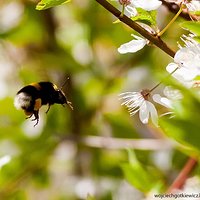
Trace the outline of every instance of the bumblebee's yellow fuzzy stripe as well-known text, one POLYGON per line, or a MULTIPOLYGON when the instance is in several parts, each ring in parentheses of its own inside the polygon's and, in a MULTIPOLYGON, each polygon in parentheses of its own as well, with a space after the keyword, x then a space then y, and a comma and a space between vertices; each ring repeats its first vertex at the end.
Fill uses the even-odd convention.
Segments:
POLYGON ((41 98, 39 98, 35 100, 34 110, 37 111, 39 110, 42 105, 42 101, 41 98))
POLYGON ((54 84, 53 83, 53 88, 56 90, 58 90, 58 87, 54 84))
POLYGON ((41 87, 39 83, 33 82, 35 83, 31 83, 30 85, 35 87, 37 90, 41 90, 41 87))

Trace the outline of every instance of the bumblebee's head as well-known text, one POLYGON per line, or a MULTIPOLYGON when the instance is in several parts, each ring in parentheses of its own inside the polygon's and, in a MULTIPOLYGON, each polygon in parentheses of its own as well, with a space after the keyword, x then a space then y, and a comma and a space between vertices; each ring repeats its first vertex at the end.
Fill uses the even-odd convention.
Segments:
POLYGON ((67 104, 67 99, 63 91, 59 89, 56 91, 56 97, 55 101, 57 101, 54 103, 61 104, 67 104))
POLYGON ((55 98, 56 102, 54 103, 65 105, 63 104, 67 104, 73 111, 73 108, 71 102, 67 101, 67 99, 64 93, 61 89, 58 89, 56 92, 56 96, 58 97, 55 98))

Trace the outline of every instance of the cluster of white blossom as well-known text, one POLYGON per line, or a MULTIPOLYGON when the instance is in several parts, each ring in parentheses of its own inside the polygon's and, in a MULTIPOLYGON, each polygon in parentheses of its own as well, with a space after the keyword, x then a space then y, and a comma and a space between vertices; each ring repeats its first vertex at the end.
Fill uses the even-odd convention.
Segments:
POLYGON ((137 15, 138 13, 137 14, 137 9, 135 8, 141 8, 148 11, 155 10, 162 4, 162 2, 158 0, 112 0, 114 1, 118 1, 121 5, 125 6, 126 12, 127 10, 127 14, 129 17, 133 17, 137 15))
MULTIPOLYGON (((132 116, 139 111, 139 117, 142 123, 147 124, 150 117, 154 125, 158 126, 158 116, 157 111, 152 101, 160 104, 170 109, 172 108, 172 99, 176 97, 176 99, 180 99, 182 96, 178 90, 174 90, 169 87, 165 88, 164 93, 166 97, 162 97, 158 94, 151 95, 152 90, 143 90, 140 92, 127 92, 120 94, 120 98, 123 102, 122 101, 122 105, 126 105, 132 116)), ((174 57, 174 62, 167 65, 166 70, 176 79, 186 87, 190 87, 194 86, 194 79, 198 76, 200 76, 200 44, 193 39, 193 35, 185 36, 184 34, 181 40, 186 44, 183 46, 179 45, 179 49, 176 53, 174 57)), ((138 51, 144 47, 144 46, 150 42, 146 39, 135 35, 131 35, 135 38, 131 41, 122 45, 118 48, 118 52, 122 54, 129 53, 133 53, 138 51)), ((153 10, 158 8, 162 3, 158 0, 148 0, 148 4, 146 0, 120 0, 121 4, 128 6, 138 7, 142 8, 146 10, 153 10)), ((181 0, 183 1, 175 1, 169 0, 171 2, 179 4, 181 3, 186 5, 188 9, 196 10, 200 10, 200 1, 193 0, 191 1, 181 0)))
POLYGON ((174 3, 180 5, 182 4, 185 5, 189 12, 193 12, 198 11, 200 10, 200 1, 198 0, 166 0, 167 2, 174 3))

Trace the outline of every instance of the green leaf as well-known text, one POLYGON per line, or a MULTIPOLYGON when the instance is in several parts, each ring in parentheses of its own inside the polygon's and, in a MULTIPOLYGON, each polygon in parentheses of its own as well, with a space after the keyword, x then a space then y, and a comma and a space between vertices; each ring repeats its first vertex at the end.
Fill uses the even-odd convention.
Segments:
POLYGON ((37 4, 36 9, 39 10, 43 10, 53 7, 66 3, 70 2, 72 0, 42 0, 37 4))
POLYGON ((182 101, 178 102, 174 105, 174 117, 172 118, 167 117, 162 117, 160 121, 160 124, 165 133, 170 137, 181 143, 183 148, 184 152, 188 153, 192 151, 193 153, 198 154, 199 154, 200 150, 200 136, 199 132, 200 128, 200 114, 199 116, 200 110, 200 100, 190 91, 182 91, 182 94, 184 94, 182 101))
POLYGON ((197 35, 198 36, 200 36, 200 22, 196 22, 192 21, 194 22, 189 21, 181 23, 181 27, 188 30, 189 31, 197 35))
POLYGON ((193 11, 189 13, 199 16, 200 16, 200 10, 196 11, 193 11))
POLYGON ((113 24, 121 23, 122 22, 118 19, 114 21, 113 24))
POLYGON ((155 181, 153 177, 139 162, 136 157, 133 151, 129 150, 128 151, 129 159, 129 163, 122 164, 122 169, 124 173, 125 177, 129 183, 138 189, 144 192, 149 192, 155 185, 155 181))
POLYGON ((156 25, 156 21, 157 11, 153 10, 155 11, 147 11, 141 8, 137 8, 137 10, 138 14, 135 16, 130 18, 134 21, 139 21, 144 23, 148 25, 156 25))
POLYGON ((135 137, 133 138, 138 138, 138 134, 134 128, 132 120, 129 115, 128 113, 107 113, 104 115, 106 122, 108 122, 109 123, 112 130, 113 134, 115 137, 126 138, 130 138, 135 137), (125 133, 127 134, 124 134, 125 133))
POLYGON ((199 133, 200 128, 200 124, 193 123, 190 121, 178 119, 174 119, 170 120, 167 119, 162 122, 162 127, 166 134, 170 137, 171 137, 183 145, 183 147, 189 149, 187 150, 195 152, 198 154, 199 149, 200 147, 199 142, 200 138, 199 133))

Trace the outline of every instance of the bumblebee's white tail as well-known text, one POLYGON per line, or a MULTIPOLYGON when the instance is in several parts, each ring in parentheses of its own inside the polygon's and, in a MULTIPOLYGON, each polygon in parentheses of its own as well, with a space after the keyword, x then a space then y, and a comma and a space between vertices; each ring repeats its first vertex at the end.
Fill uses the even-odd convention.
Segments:
POLYGON ((14 106, 18 109, 26 109, 31 105, 32 97, 26 93, 22 92, 18 94, 17 94, 14 100, 14 106))

